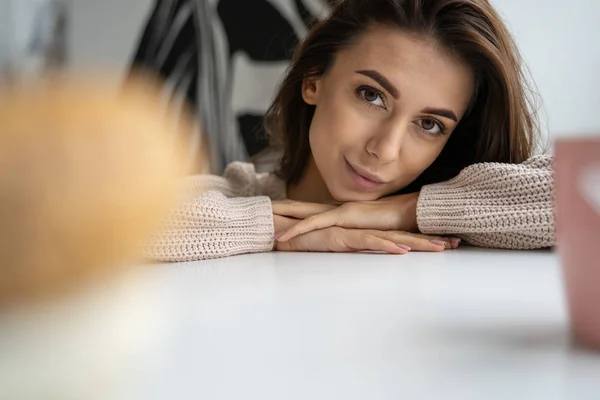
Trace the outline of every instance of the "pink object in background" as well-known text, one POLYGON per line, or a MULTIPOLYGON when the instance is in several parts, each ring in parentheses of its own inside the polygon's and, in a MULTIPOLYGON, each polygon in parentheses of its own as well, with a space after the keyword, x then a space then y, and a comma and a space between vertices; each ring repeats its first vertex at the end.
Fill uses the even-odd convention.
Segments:
POLYGON ((557 232, 558 248, 562 263, 573 336, 577 341, 600 349, 600 137, 585 137, 578 139, 559 139, 556 144, 556 182, 557 232))

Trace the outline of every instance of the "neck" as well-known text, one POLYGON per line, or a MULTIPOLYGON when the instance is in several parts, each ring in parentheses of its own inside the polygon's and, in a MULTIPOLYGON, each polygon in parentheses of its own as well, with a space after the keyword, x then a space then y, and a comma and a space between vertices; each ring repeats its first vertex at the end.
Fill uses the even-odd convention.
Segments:
POLYGON ((332 201, 332 197, 324 182, 311 154, 301 179, 297 182, 292 184, 288 184, 287 189, 287 197, 291 200, 308 202, 325 203, 332 201))

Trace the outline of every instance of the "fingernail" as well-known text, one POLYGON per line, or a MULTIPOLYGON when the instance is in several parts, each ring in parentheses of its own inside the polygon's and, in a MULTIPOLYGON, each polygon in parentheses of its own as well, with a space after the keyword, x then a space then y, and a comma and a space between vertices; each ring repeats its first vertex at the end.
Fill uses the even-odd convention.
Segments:
POLYGON ((410 252, 412 250, 411 247, 410 247, 406 245, 401 244, 397 244, 398 247, 405 250, 410 252))
POLYGON ((285 232, 286 231, 281 231, 283 232, 280 232, 276 234, 275 233, 274 240, 278 240, 285 232))
POLYGON ((462 239, 453 237, 449 239, 452 247, 457 248, 460 244, 462 239))
POLYGON ((442 247, 446 248, 447 242, 442 241, 438 240, 431 240, 430 242, 434 244, 440 246, 444 246, 442 247))

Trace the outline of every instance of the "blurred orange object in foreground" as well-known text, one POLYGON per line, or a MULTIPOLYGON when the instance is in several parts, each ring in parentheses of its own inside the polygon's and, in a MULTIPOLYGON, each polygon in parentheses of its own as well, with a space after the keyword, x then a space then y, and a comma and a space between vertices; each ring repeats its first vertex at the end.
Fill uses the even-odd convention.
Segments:
POLYGON ((184 141, 195 127, 189 118, 184 118, 169 111, 161 100, 158 88, 151 81, 140 76, 132 77, 118 92, 99 76, 84 78, 50 78, 36 85, 0 88, 0 308, 8 302, 41 298, 59 293, 101 273, 117 269, 139 256, 143 240, 156 229, 175 199, 177 181, 186 171, 184 141))

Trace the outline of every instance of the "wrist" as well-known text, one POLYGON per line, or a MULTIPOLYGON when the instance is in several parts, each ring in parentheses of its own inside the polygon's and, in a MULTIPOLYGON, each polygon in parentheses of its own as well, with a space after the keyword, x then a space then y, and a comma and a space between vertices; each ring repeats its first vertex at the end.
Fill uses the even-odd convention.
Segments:
POLYGON ((419 196, 419 192, 410 193, 398 196, 398 200, 400 201, 401 205, 401 230, 408 232, 419 232, 417 220, 417 207, 419 196))
MULTIPOLYGON (((279 215, 273 214, 274 237, 276 238, 290 228, 296 224, 298 220, 291 218, 279 215)), ((275 240, 274 245, 274 249, 276 249, 277 242, 275 240)))

